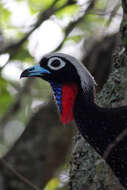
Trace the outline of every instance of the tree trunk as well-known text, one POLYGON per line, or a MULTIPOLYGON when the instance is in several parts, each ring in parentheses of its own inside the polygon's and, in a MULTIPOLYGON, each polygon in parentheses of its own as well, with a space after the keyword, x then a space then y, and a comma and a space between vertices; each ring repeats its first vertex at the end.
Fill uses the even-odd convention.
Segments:
MULTIPOLYGON (((124 12, 123 19, 121 24, 120 31, 116 38, 113 39, 118 41, 115 48, 113 54, 112 53, 111 39, 113 37, 109 37, 109 44, 105 53, 102 51, 101 47, 103 48, 102 44, 104 43, 104 39, 100 44, 100 42, 96 44, 96 50, 95 47, 91 50, 90 58, 89 60, 87 56, 87 60, 83 59, 83 62, 85 62, 89 65, 94 65, 99 67, 95 71, 94 75, 96 80, 96 74, 103 72, 101 64, 108 68, 109 71, 111 69, 107 66, 111 64, 110 63, 109 57, 112 55, 112 65, 111 72, 107 81, 104 86, 101 84, 99 85, 104 87, 99 94, 98 92, 97 99, 97 104, 106 107, 117 107, 121 105, 127 105, 127 97, 126 99, 127 91, 127 57, 126 52, 127 42, 126 38, 127 28, 127 21, 124 20, 127 19, 125 11, 124 12), (108 50, 108 59, 106 51, 107 52, 108 50), (88 60, 91 61, 88 64, 88 60), (101 57, 101 62, 99 61, 101 57)), ((114 175, 111 170, 104 161, 93 149, 82 137, 79 133, 74 137, 73 144, 73 148, 70 166, 70 181, 69 185, 71 190, 109 190, 107 189, 114 190, 120 190, 125 189, 119 183, 118 179, 114 175)), ((105 42, 105 48, 107 43, 105 42)), ((115 40, 114 42, 115 45, 115 40)))

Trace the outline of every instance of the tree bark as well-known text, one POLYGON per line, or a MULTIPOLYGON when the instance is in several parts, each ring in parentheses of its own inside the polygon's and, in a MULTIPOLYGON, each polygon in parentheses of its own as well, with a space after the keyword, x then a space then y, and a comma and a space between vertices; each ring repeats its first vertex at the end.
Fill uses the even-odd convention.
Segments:
MULTIPOLYGON (((127 17, 124 12, 123 19, 121 25, 119 34, 118 34, 116 39, 114 39, 114 45, 116 42, 116 46, 113 53, 113 47, 111 44, 111 38, 113 37, 108 37, 110 40, 108 41, 109 45, 107 46, 107 50, 105 53, 102 51, 103 47, 102 45, 104 41, 100 42, 96 44, 96 51, 94 47, 91 50, 90 58, 84 59, 82 61, 88 63, 88 65, 97 66, 99 67, 95 67, 94 71, 96 71, 94 74, 96 79, 96 74, 104 71, 99 70, 104 63, 107 69, 109 74, 110 69, 109 66, 112 65, 111 72, 108 79, 100 93, 97 96, 97 104, 107 107, 116 107, 122 105, 127 105, 127 100, 126 96, 127 92, 127 57, 126 52, 127 42, 126 38, 127 26, 127 20, 126 22, 127 17), (110 58, 112 54, 112 64, 110 58), (108 60, 107 57, 107 53, 108 51, 108 60), (101 59, 101 64, 100 62, 101 59)), ((70 167, 70 181, 69 185, 71 190, 109 190, 114 190, 112 189, 119 190, 125 189, 119 183, 118 179, 114 175, 111 170, 104 161, 93 149, 82 137, 80 134, 77 134, 73 142, 73 148, 70 167)), ((107 43, 105 42, 105 48, 107 43)), ((104 85, 99 83, 102 86, 104 85)), ((104 81, 105 79, 101 81, 104 81)), ((85 110, 84 113, 85 115, 85 110)))

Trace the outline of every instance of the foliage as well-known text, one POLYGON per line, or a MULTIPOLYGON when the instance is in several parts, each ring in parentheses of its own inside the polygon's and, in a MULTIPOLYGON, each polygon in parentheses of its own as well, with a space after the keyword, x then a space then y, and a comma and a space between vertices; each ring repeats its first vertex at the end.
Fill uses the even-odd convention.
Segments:
POLYGON ((9 21, 11 14, 11 13, 8 9, 4 7, 4 6, 0 1, 0 24, 2 27, 6 27, 9 21))
POLYGON ((62 18, 66 16, 73 17, 74 17, 77 12, 78 14, 79 8, 79 6, 75 4, 76 5, 69 5, 64 8, 56 13, 56 16, 61 19, 62 18))
POLYGON ((50 6, 53 2, 53 0, 47 0, 49 1, 45 0, 41 1, 43 0, 28 0, 29 7, 32 14, 34 14, 38 12, 39 11, 47 9, 47 7, 51 7, 50 6))
POLYGON ((26 45, 22 46, 18 49, 18 50, 16 54, 15 53, 11 59, 12 60, 17 60, 26 62, 30 63, 28 62, 32 63, 31 62, 33 63, 34 60, 32 56, 28 50, 28 49, 26 45))
POLYGON ((0 78, 0 114, 4 114, 12 103, 13 102, 13 98, 8 89, 8 85, 9 85, 8 81, 1 77, 0 78))
POLYGON ((53 179, 49 181, 49 182, 44 190, 56 190, 59 185, 59 180, 57 178, 53 178, 53 179))

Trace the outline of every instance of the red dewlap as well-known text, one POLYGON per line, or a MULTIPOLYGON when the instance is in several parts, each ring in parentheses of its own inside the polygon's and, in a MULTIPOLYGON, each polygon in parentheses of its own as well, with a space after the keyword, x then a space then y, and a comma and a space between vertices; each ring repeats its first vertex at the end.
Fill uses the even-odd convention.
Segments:
POLYGON ((74 117, 73 110, 74 112, 74 105, 76 97, 78 92, 78 88, 76 84, 70 83, 72 84, 66 84, 62 86, 62 105, 61 120, 63 124, 66 124, 72 121, 74 117))

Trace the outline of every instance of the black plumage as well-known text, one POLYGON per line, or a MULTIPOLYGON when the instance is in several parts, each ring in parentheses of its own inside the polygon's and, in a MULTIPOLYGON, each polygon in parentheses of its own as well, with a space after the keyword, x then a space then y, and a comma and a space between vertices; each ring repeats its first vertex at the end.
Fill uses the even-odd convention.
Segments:
MULTIPOLYGON (((62 97, 59 99, 57 91, 57 85, 60 92, 60 86, 65 84, 69 84, 73 83, 77 86, 78 90, 74 104, 73 110, 74 116, 77 126, 80 131, 82 135, 101 156, 103 156, 108 147, 113 143, 122 131, 126 129, 127 125, 127 106, 122 107, 118 108, 102 108, 95 104, 94 99, 94 89, 96 84, 93 78, 86 68, 79 63, 76 59, 68 55, 63 54, 59 53, 55 53, 53 54, 49 54, 44 57, 41 61, 39 65, 26 70, 21 74, 21 77, 40 77, 46 80, 53 85, 55 85, 55 95, 58 97, 56 98, 62 101, 62 97)), ((115 174, 119 179, 122 184, 127 188, 127 136, 125 136, 111 151, 106 159, 106 161, 110 166, 115 174)), ((58 106, 63 105, 60 101, 58 106)))
MULTIPOLYGON (((126 129, 127 125, 127 107, 115 108, 101 108, 97 106, 94 102, 90 101, 85 101, 88 100, 84 98, 84 95, 81 91, 76 100, 74 112, 76 122, 79 129, 82 135, 102 157, 104 153, 110 144, 112 144, 114 140, 118 137, 121 132, 126 129)), ((127 187, 127 136, 125 136, 111 151, 106 160, 106 161, 110 166, 122 184, 126 187, 127 187)))

